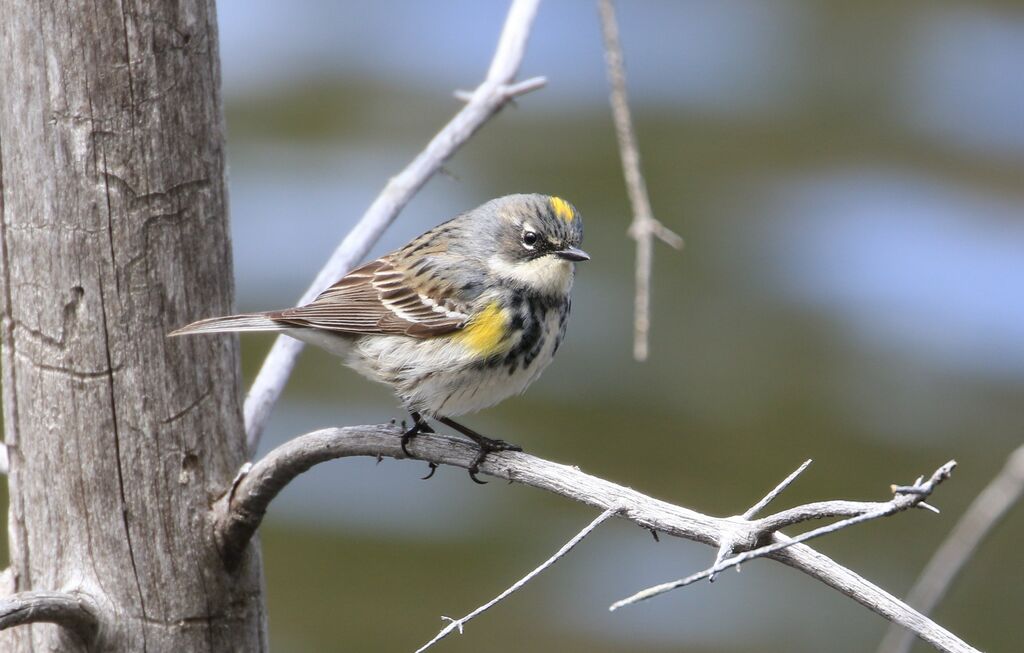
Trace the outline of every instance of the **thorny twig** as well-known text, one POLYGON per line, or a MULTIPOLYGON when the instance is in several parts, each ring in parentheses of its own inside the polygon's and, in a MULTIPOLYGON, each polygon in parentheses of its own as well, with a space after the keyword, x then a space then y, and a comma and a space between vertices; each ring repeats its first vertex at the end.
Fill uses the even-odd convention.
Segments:
MULTIPOLYGON (((974 500, 937 550, 906 597, 906 602, 925 615, 930 614, 941 600, 958 574, 986 537, 1007 512, 1024 496, 1024 444, 1013 451, 1001 471, 974 500)), ((893 624, 879 646, 879 653, 905 653, 909 651, 914 640, 912 632, 893 624)))
MULTIPOLYGON (((840 501, 811 504, 786 511, 763 519, 750 522, 744 539, 748 542, 759 542, 771 537, 776 538, 774 542, 716 562, 712 567, 684 578, 648 588, 611 605, 609 609, 613 610, 648 599, 706 578, 710 578, 719 572, 751 559, 768 555, 784 549, 856 524, 883 517, 915 507, 926 507, 935 510, 923 502, 939 483, 947 479, 956 465, 955 461, 950 461, 937 469, 926 482, 921 477, 913 486, 893 486, 894 498, 885 503, 840 501), (848 514, 856 515, 846 519, 790 538, 778 532, 780 528, 812 519, 828 518, 848 514)), ((741 548, 739 537, 732 544, 735 551, 741 548)))

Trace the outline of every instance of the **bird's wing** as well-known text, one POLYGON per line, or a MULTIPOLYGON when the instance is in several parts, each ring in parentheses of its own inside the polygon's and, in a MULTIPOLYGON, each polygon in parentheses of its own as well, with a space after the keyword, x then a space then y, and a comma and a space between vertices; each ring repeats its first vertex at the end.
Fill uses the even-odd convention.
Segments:
POLYGON ((468 307, 456 300, 450 286, 435 283, 426 285, 415 274, 400 264, 391 256, 385 256, 357 268, 327 289, 310 304, 272 313, 271 318, 285 323, 347 333, 401 335, 425 338, 449 333, 463 327, 470 317, 468 307))

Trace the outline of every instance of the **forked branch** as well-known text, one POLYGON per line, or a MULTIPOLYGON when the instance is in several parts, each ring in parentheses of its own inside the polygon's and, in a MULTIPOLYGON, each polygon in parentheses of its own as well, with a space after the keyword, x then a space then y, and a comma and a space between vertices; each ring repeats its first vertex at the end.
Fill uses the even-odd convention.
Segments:
POLYGON ((639 151, 628 102, 623 59, 614 7, 611 0, 597 0, 603 31, 608 78, 611 89, 610 98, 624 175, 633 215, 628 234, 637 242, 635 277, 634 336, 634 359, 641 361, 647 359, 650 322, 650 288, 653 260, 653 239, 657 238, 678 250, 683 246, 683 239, 655 219, 641 169, 639 151))
POLYGON ((850 526, 897 513, 915 507, 927 508, 939 512, 924 501, 940 483, 949 478, 956 464, 953 460, 937 469, 927 481, 920 477, 912 486, 893 486, 894 499, 886 502, 824 501, 796 507, 759 520, 751 521, 741 517, 736 520, 745 527, 735 540, 723 542, 715 562, 710 568, 675 581, 658 585, 639 592, 610 606, 613 610, 645 600, 704 579, 713 580, 717 573, 752 559, 765 556, 850 526), (792 538, 780 534, 779 529, 816 519, 833 518, 846 515, 844 520, 812 530, 792 538), (759 545, 754 544, 773 540, 770 544, 759 545))
MULTIPOLYGON (((243 472, 212 510, 215 532, 225 563, 229 568, 237 565, 273 498, 294 478, 321 461, 351 456, 405 458, 400 442, 402 430, 395 424, 324 429, 291 439, 243 472)), ((648 529, 699 542, 718 548, 724 544, 748 541, 755 523, 739 518, 717 518, 674 505, 585 473, 576 468, 517 452, 488 455, 479 472, 545 490, 615 514, 648 529)), ((884 617, 911 630, 939 650, 966 653, 976 651, 960 639, 883 590, 825 556, 803 544, 796 544, 766 552, 766 556, 799 570, 846 595, 884 617)), ((469 469, 479 451, 474 443, 443 434, 419 434, 408 447, 416 459, 437 465, 448 465, 469 469)), ((825 502, 833 507, 832 514, 845 514, 851 502, 825 502)), ((792 524, 791 518, 761 522, 777 526, 792 524)), ((814 516, 825 516, 827 509, 812 511, 814 516)), ((752 541, 742 548, 753 548, 762 542, 752 541)))

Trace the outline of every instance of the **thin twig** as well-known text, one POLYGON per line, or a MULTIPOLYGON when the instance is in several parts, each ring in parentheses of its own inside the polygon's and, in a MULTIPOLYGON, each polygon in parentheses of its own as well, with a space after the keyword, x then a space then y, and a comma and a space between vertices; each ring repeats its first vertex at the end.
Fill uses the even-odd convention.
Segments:
MULTIPOLYGON (((476 89, 466 104, 404 169, 390 180, 356 225, 345 237, 298 303, 308 303, 361 260, 412 197, 477 130, 518 94, 526 93, 543 85, 542 79, 536 78, 517 84, 513 84, 525 51, 526 44, 540 0, 513 0, 486 78, 476 89)), ((272 409, 278 399, 304 345, 300 341, 279 335, 265 360, 245 400, 244 412, 249 453, 255 452, 272 409)))
POLYGON ((629 234, 637 242, 637 252, 635 276, 634 337, 634 358, 640 362, 647 359, 650 322, 650 286, 653 253, 652 238, 657 238, 678 250, 683 246, 683 239, 654 218, 644 178, 642 174, 638 147, 627 96, 624 65, 615 11, 612 0, 599 0, 598 5, 602 26, 610 91, 610 99, 625 180, 633 214, 629 234))
POLYGON ((766 507, 796 480, 799 475, 803 473, 812 462, 812 459, 808 459, 764 497, 745 512, 742 517, 747 520, 751 520, 759 512, 766 507))
MULTIPOLYGON (((392 424, 324 429, 293 438, 258 460, 238 482, 228 502, 228 488, 211 510, 214 530, 227 566, 236 565, 275 495, 295 477, 321 461, 351 456, 406 458, 401 447, 401 428, 392 424)), ((558 464, 517 451, 490 455, 480 466, 480 472, 558 494, 602 510, 621 509, 620 516, 644 528, 716 547, 750 526, 727 518, 717 518, 646 496, 636 491, 587 474, 572 466, 558 464)), ((971 653, 976 651, 956 636, 850 570, 805 545, 799 544, 773 552, 767 556, 801 571, 858 602, 887 619, 902 624, 941 651, 971 653)), ((417 460, 469 469, 477 457, 478 447, 469 441, 443 434, 420 434, 408 447, 417 460)))
MULTIPOLYGON (((772 544, 746 551, 716 563, 710 568, 678 580, 653 586, 612 604, 609 609, 613 611, 691 584, 754 558, 763 557, 804 542, 861 523, 889 515, 918 506, 940 483, 948 478, 956 465, 955 461, 951 461, 940 467, 926 482, 919 482, 911 487, 916 491, 897 494, 891 501, 884 503, 863 503, 861 514, 790 538, 775 531, 774 527, 769 527, 768 532, 777 539, 772 544)), ((808 515, 805 519, 815 519, 834 515, 828 504, 841 503, 844 509, 855 502, 820 502, 821 510, 814 514, 804 511, 808 515)), ((772 524, 770 518, 751 523, 756 534, 759 529, 758 524, 772 524)), ((781 520, 777 523, 792 524, 790 520, 781 520)), ((763 536, 758 534, 752 539, 759 539, 763 536)))
MULTIPOLYGON (((934 610, 964 566, 977 550, 981 543, 1013 506, 1024 497, 1024 444, 1012 452, 1001 471, 974 500, 929 561, 907 596, 906 602, 927 616, 934 610)), ((879 648, 879 653, 907 653, 913 644, 913 634, 897 626, 893 626, 888 631, 879 648)))
POLYGON ((92 642, 98 631, 98 620, 95 606, 91 600, 79 593, 28 591, 0 598, 0 630, 20 625, 44 622, 57 624, 78 635, 84 643, 92 642))
POLYGON ((838 517, 858 517, 870 512, 885 510, 891 506, 893 502, 870 502, 835 500, 809 503, 773 514, 752 522, 758 528, 766 532, 773 532, 814 519, 822 519, 838 517))
POLYGON ((618 511, 614 507, 605 511, 564 545, 551 557, 489 602, 479 607, 460 619, 442 618, 450 622, 434 638, 416 651, 416 653, 421 653, 449 635, 452 631, 457 630, 462 635, 464 625, 509 596, 568 553, 603 522, 615 515, 618 511))

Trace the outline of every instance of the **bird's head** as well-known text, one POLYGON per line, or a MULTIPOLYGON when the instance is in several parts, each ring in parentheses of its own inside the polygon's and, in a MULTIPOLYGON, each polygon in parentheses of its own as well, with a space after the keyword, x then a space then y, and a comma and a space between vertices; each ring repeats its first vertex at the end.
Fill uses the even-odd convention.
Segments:
POLYGON ((574 263, 589 260, 589 255, 580 248, 583 234, 582 216, 571 204, 558 197, 536 194, 522 194, 502 197, 491 201, 474 210, 479 237, 487 241, 483 245, 485 262, 491 273, 505 281, 542 294, 567 294, 572 282, 574 263))

